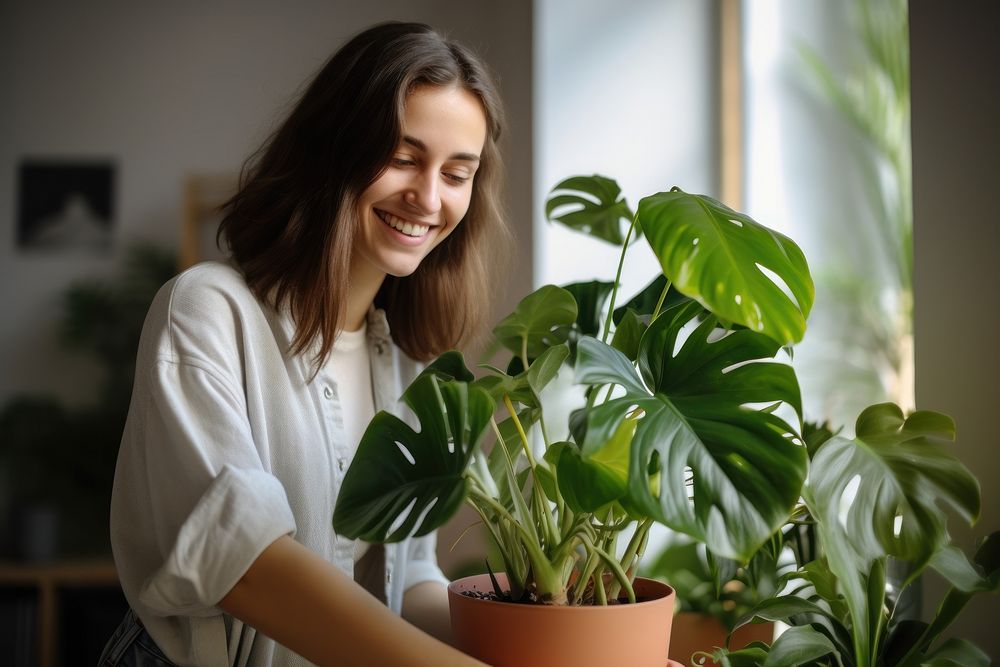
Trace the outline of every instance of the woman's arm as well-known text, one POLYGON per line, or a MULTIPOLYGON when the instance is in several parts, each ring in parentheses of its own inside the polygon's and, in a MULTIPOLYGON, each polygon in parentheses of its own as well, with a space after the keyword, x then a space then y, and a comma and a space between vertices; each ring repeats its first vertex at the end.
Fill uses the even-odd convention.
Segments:
POLYGON ((319 665, 360 665, 379 664, 405 666, 431 665, 445 667, 469 667, 483 664, 459 652, 404 621, 370 595, 343 572, 288 536, 283 536, 266 548, 234 587, 218 604, 221 608, 271 638, 319 665))
POLYGON ((452 638, 447 591, 446 587, 437 581, 428 581, 413 586, 404 593, 402 609, 403 618, 425 632, 450 645, 452 638))

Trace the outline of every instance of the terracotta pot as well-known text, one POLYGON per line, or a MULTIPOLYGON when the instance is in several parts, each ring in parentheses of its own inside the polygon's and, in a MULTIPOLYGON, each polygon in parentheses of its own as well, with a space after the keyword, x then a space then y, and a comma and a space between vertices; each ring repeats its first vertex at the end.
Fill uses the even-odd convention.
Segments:
MULTIPOLYGON (((639 578, 634 585, 636 596, 648 600, 634 604, 575 607, 520 604, 479 599, 463 595, 464 591, 492 592, 493 588, 488 575, 479 575, 457 580, 449 585, 448 592, 454 643, 462 651, 495 667, 582 667, 588 665, 627 665, 631 667, 663 667, 667 664, 675 595, 673 589, 660 582, 639 578)), ((497 578, 502 588, 507 586, 506 576, 498 573, 497 578)))
MULTIPOLYGON (((677 661, 682 665, 695 665, 690 656, 697 651, 711 652, 717 647, 725 646, 727 633, 723 625, 715 617, 693 612, 681 612, 675 616, 673 623, 673 639, 670 645, 669 655, 672 660, 677 661)), ((774 630, 774 623, 742 625, 734 634, 729 646, 733 650, 742 648, 754 641, 763 641, 769 643, 773 640, 774 630)), ((717 664, 708 660, 697 664, 712 665, 717 664)))

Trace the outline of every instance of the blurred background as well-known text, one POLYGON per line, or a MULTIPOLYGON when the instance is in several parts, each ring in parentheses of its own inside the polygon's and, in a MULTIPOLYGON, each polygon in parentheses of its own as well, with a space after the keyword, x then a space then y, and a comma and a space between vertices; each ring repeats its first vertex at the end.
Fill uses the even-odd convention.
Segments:
MULTIPOLYGON (((535 286, 614 276, 618 252, 544 222, 544 200, 552 185, 570 175, 599 173, 617 179, 629 201, 672 186, 713 196, 798 240, 817 279, 817 300, 806 339, 795 354, 808 418, 847 426, 863 405, 883 400, 947 412, 958 422, 958 454, 983 485, 983 517, 974 531, 952 531, 968 552, 977 537, 1000 527, 1000 457, 990 416, 997 399, 1000 267, 994 258, 1000 239, 992 194, 999 181, 1000 109, 1000 10, 995 2, 764 0, 511 0, 505 3, 384 0, 365 3, 230 1, 168 4, 1 0, 0 5, 0 400, 0 653, 18 665, 91 663, 124 609, 107 545, 107 506, 118 443, 130 392, 135 346, 147 304, 161 283, 195 261, 216 256, 213 208, 230 193, 241 165, 290 109, 298 92, 338 46, 365 26, 389 19, 425 21, 477 50, 495 69, 507 108, 507 207, 519 242, 514 268, 498 281, 494 312, 499 319, 535 286)), ((457 575, 483 552, 481 535, 450 545, 474 518, 461 513, 440 536, 440 557, 447 573, 457 575)), ((987 598, 979 598, 954 630, 996 656, 1000 651, 987 598)), ((645 285, 658 269, 638 245, 630 254, 623 280, 626 295, 645 285)), ((929 580, 925 599, 938 601, 942 583, 929 580)))

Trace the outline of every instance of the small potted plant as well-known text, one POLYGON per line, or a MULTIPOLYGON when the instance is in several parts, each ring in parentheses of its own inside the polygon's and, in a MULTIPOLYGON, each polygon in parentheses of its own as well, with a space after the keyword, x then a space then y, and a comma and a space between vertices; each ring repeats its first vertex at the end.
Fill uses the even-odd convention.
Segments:
POLYGON ((641 199, 634 215, 613 180, 597 176, 571 178, 557 185, 546 207, 549 218, 623 247, 615 281, 540 287, 494 328, 495 337, 513 356, 505 369, 485 366, 486 374, 477 380, 457 352, 446 353, 430 364, 401 397, 420 424, 415 428, 388 412, 376 415, 367 429, 338 498, 333 520, 337 533, 374 542, 394 542, 435 530, 465 502, 477 512, 498 546, 503 571, 471 583, 454 582, 450 588, 456 641, 468 653, 493 664, 571 664, 576 655, 589 665, 605 660, 660 667, 665 664, 673 599, 670 589, 635 577, 651 526, 658 522, 703 542, 714 555, 744 562, 788 520, 798 500, 807 467, 806 452, 798 434, 802 403, 794 371, 777 356, 803 337, 814 286, 803 254, 793 241, 710 198, 675 189, 641 199), (618 306, 618 284, 630 239, 642 236, 660 260, 663 274, 623 306, 618 306), (586 402, 559 428, 547 421, 541 391, 563 369, 585 390, 586 402), (512 646, 476 645, 461 632, 482 607, 531 616, 508 632, 491 621, 487 638, 504 637, 512 646), (574 632, 537 630, 560 610, 573 618, 574 632), (609 630, 610 620, 591 621, 594 612, 627 618, 625 630, 609 630), (648 623, 628 615, 653 605, 657 609, 648 623), (471 588, 498 601, 476 600, 471 588), (663 598, 659 606, 641 600, 645 597, 663 598), (630 651, 648 645, 648 656, 630 651))
POLYGON ((669 657, 683 664, 690 664, 692 654, 712 651, 717 647, 742 648, 755 641, 772 642, 774 635, 774 623, 738 624, 759 602, 777 595, 780 574, 786 567, 782 562, 784 540, 779 532, 770 540, 745 564, 715 556, 700 543, 688 537, 674 533, 669 535, 666 543, 658 553, 648 554, 641 574, 666 582, 676 591, 678 609, 673 622, 669 657))
POLYGON ((927 664, 938 665, 989 666, 990 658, 968 641, 952 638, 939 642, 942 633, 976 593, 1000 591, 1000 532, 992 533, 980 543, 972 562, 951 542, 946 529, 946 515, 940 505, 946 503, 966 522, 973 524, 980 512, 980 484, 947 448, 955 436, 955 425, 949 416, 929 411, 916 411, 906 417, 897 405, 886 403, 869 407, 858 417, 855 438, 850 439, 819 429, 809 441, 814 452, 803 494, 803 509, 818 547, 814 558, 800 559, 797 569, 783 577, 782 594, 761 602, 736 625, 765 621, 782 621, 792 626, 772 644, 754 643, 739 651, 720 650, 700 656, 727 665, 839 665, 845 667, 914 667, 927 664), (952 585, 929 623, 899 614, 908 589, 928 566, 943 575, 952 585), (894 581, 888 574, 898 562, 906 564, 904 577, 894 581))

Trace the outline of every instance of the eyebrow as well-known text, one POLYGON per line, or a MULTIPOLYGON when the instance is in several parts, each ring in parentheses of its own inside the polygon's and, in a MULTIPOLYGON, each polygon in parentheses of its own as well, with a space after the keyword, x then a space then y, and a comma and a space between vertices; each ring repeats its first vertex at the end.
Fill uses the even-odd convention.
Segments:
MULTIPOLYGON (((457 160, 475 162, 479 162, 481 157, 473 153, 461 152, 452 154, 449 158, 451 160, 457 160)), ((427 152, 427 147, 424 142, 414 137, 406 135, 401 138, 403 142, 412 146, 423 152, 427 152)))

